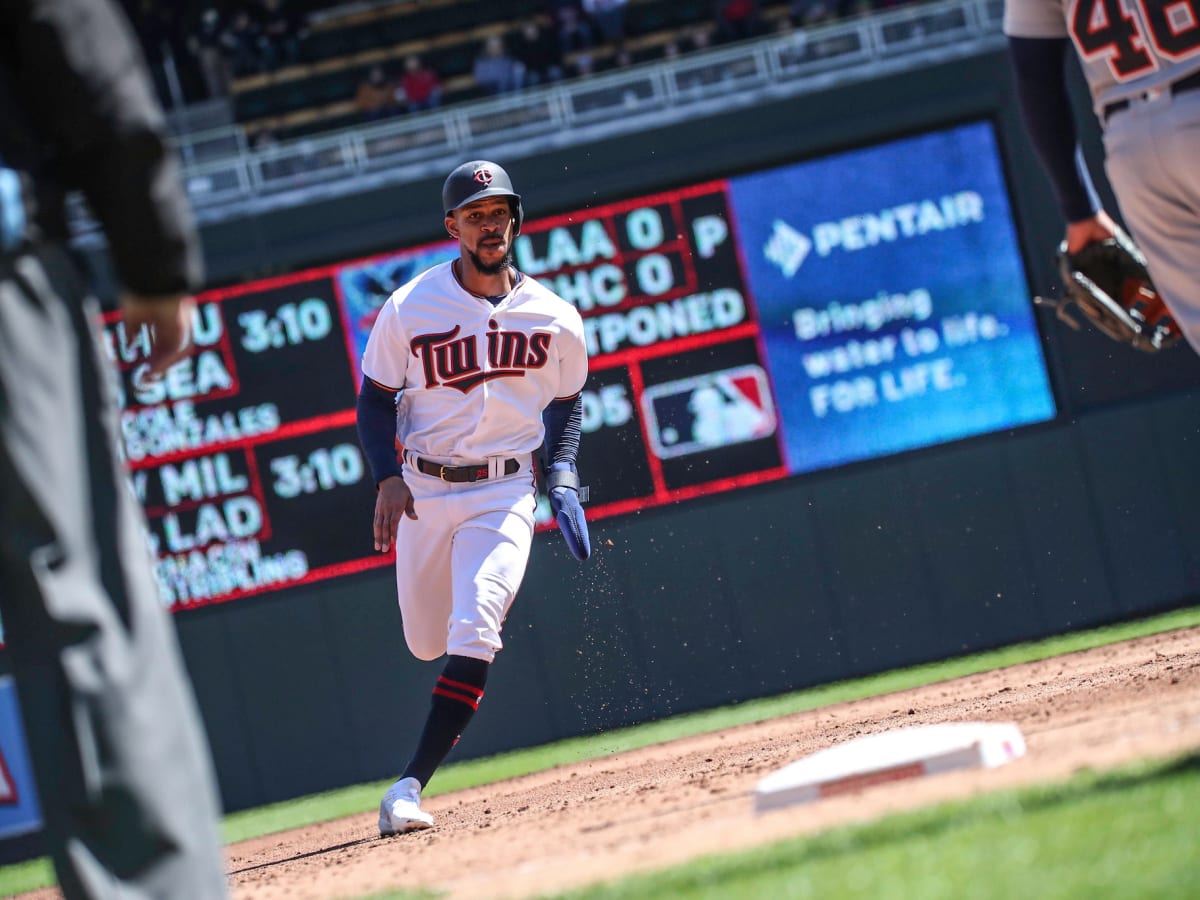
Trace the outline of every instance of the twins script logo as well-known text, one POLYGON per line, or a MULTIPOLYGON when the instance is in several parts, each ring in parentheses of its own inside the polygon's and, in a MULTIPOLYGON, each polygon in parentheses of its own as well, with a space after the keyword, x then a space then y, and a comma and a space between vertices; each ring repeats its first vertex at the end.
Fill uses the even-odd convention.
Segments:
POLYGON ((530 335, 514 331, 504 331, 493 325, 486 337, 486 355, 488 366, 486 370, 481 366, 476 336, 458 337, 461 329, 459 325, 446 332, 423 335, 411 340, 411 350, 422 362, 426 386, 430 388, 443 385, 465 393, 486 381, 508 377, 524 377, 526 370, 542 368, 546 363, 552 334, 537 331, 530 335))

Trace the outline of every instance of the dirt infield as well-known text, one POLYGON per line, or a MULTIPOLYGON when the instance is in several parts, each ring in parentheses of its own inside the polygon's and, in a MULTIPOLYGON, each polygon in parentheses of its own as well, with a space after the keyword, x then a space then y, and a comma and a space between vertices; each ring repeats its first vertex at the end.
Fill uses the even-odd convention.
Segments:
POLYGON ((452 898, 525 897, 675 864, 696 856, 738 849, 949 798, 1063 777, 1083 768, 1103 769, 1134 760, 1200 750, 1200 628, 1192 628, 647 748, 484 787, 434 797, 425 804, 438 823, 433 831, 379 840, 375 810, 330 823, 240 843, 227 849, 231 887, 237 900, 350 898, 391 889, 430 889, 452 898), (806 754, 854 737, 910 725, 971 720, 1016 722, 1029 745, 1026 757, 999 769, 949 774, 873 788, 864 792, 755 817, 751 794, 759 778, 806 754))

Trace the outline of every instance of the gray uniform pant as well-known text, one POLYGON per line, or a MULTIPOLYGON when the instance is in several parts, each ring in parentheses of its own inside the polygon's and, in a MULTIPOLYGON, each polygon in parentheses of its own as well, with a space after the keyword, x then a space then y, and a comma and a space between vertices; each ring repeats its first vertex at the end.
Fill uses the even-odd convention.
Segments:
POLYGON ((92 315, 96 311, 69 256, 59 247, 43 246, 30 253, 0 256, 0 609, 34 767, 46 838, 63 892, 67 898, 218 898, 228 896, 218 826, 219 804, 208 747, 169 616, 160 604, 138 505, 115 451, 115 417, 108 362, 100 356, 92 315))
POLYGON ((1168 91, 1152 100, 1134 100, 1127 109, 1113 114, 1105 126, 1106 171, 1131 234, 1147 258, 1151 277, 1192 348, 1200 355, 1200 89, 1172 96, 1168 91))

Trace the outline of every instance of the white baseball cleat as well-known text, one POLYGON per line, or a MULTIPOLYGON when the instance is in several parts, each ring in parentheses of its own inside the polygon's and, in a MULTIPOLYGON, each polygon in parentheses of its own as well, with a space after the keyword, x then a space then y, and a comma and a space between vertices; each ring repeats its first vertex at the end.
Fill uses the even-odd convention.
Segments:
POLYGON ((420 797, 421 785, 417 779, 409 777, 398 780, 386 793, 381 803, 379 821, 379 830, 381 838, 433 827, 433 817, 420 809, 420 797))

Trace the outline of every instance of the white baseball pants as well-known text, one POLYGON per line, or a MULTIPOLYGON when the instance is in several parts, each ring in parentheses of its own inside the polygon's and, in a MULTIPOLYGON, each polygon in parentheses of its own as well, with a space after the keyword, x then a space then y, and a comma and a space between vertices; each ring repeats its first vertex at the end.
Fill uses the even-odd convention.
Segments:
POLYGON ((515 475, 468 483, 451 483, 418 471, 406 462, 403 476, 413 494, 417 520, 401 519, 396 542, 397 589, 406 641, 411 652, 421 660, 433 660, 446 653, 490 661, 502 647, 501 627, 521 584, 529 557, 534 529, 535 491, 531 460, 515 475))

